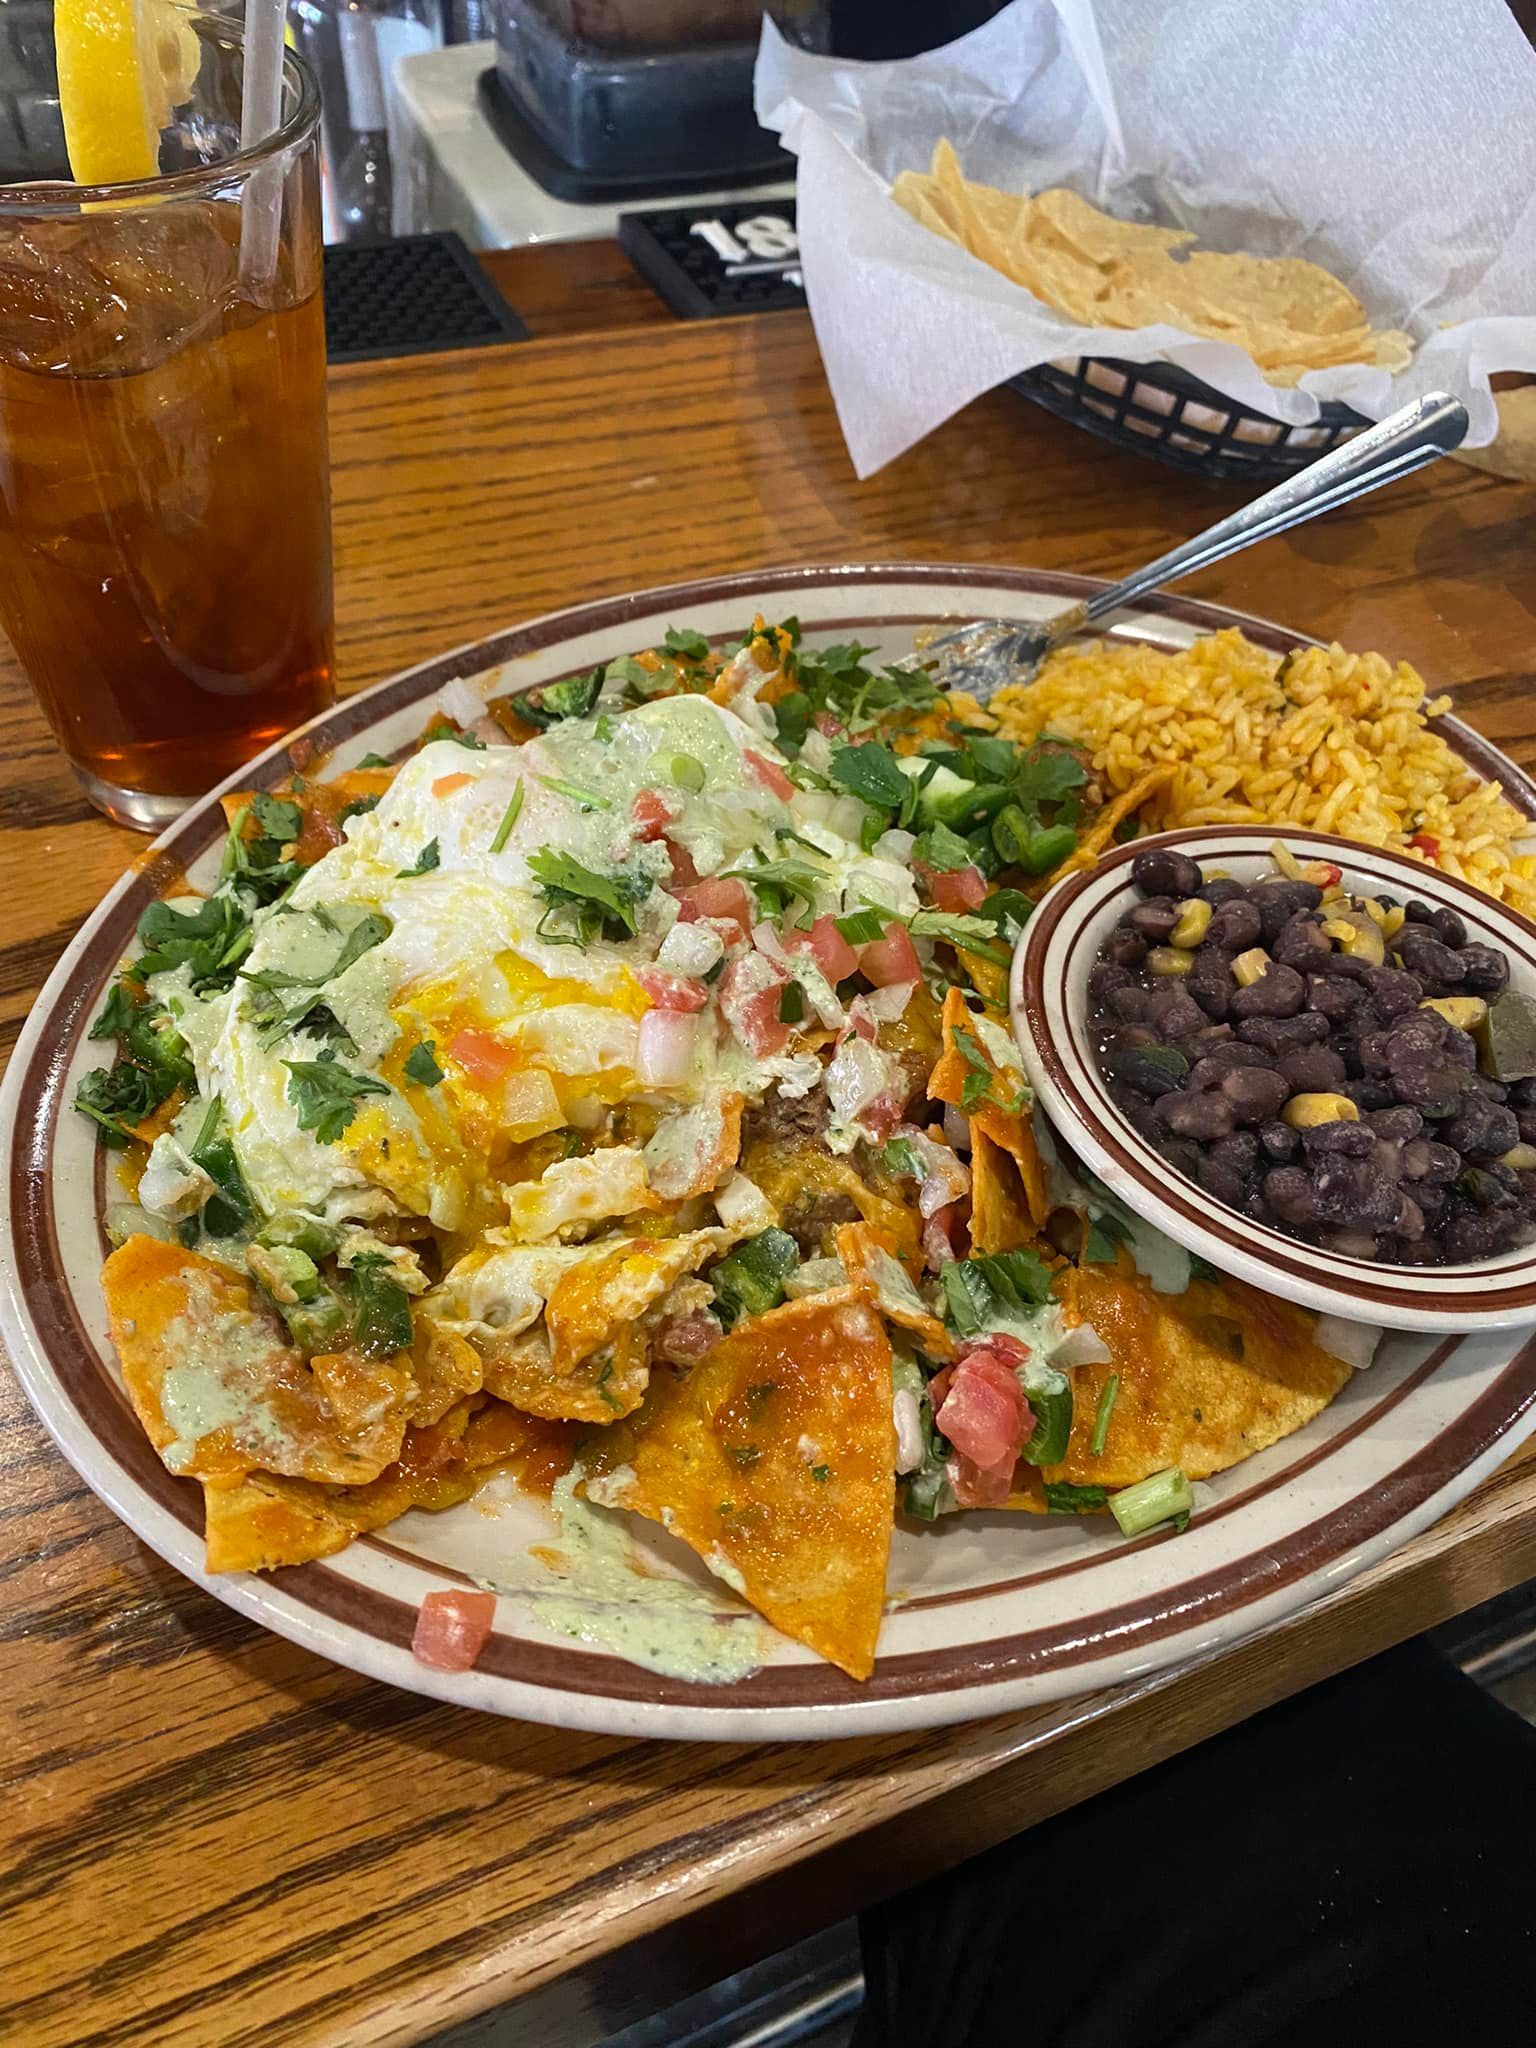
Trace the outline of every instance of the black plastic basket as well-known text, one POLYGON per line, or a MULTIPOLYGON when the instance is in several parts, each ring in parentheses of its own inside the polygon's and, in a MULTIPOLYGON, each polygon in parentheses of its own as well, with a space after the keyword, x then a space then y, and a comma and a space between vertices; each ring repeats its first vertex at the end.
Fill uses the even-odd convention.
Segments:
POLYGON ((1213 480, 1269 484, 1297 472, 1370 423, 1346 405, 1324 402, 1316 423, 1293 427, 1240 405, 1175 364, 1084 357, 1074 363, 1045 363, 1010 380, 1013 388, 1060 417, 1120 447, 1213 480))

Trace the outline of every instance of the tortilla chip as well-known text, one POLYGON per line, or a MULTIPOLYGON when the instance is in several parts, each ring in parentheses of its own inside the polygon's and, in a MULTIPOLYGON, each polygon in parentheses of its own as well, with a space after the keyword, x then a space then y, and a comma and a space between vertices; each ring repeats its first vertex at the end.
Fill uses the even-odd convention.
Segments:
MULTIPOLYGON (((927 1088, 932 1099, 961 1108, 972 1124, 973 1147, 978 1130, 1012 1158, 1019 1172, 1032 1235, 1043 1228, 1050 1210, 1045 1173, 1029 1117, 1028 1089, 1014 1076, 1001 1072, 976 1029, 962 990, 952 985, 946 994, 943 1010, 943 1052, 932 1073, 927 1088), (964 1100, 967 1078, 981 1071, 978 1058, 991 1076, 986 1096, 967 1105, 964 1100), (972 1058, 958 1035, 965 1032, 972 1058)), ((1000 1224, 1002 1219, 995 1207, 990 1214, 1000 1224)))
POLYGON ((234 1486, 205 1484, 207 1563, 209 1571, 268 1570, 334 1554, 358 1535, 387 1525, 411 1508, 438 1511, 470 1497, 499 1471, 512 1470, 526 1489, 545 1491, 572 1462, 577 1430, 521 1415, 501 1403, 466 1399, 434 1426, 408 1429, 398 1463, 365 1487, 331 1488, 257 1472, 234 1486))
POLYGON ((322 1482, 353 1484, 371 1481, 398 1456, 416 1386, 405 1362, 367 1360, 348 1352, 303 1363, 276 1314, 256 1306, 250 1284, 196 1252, 146 1236, 134 1236, 110 1255, 101 1274, 112 1334, 135 1411, 162 1461, 176 1474, 229 1482, 257 1469, 322 1482), (183 1436, 178 1421, 198 1434, 183 1436))
POLYGON ((538 1328, 514 1339, 485 1359, 484 1382, 487 1392, 532 1416, 605 1426, 634 1411, 643 1400, 649 1379, 650 1352, 645 1335, 633 1323, 620 1326, 607 1342, 580 1359, 556 1365, 546 1331, 538 1328))
POLYGON ((739 1158, 744 1097, 735 1092, 703 1101, 664 1120, 647 1145, 644 1154, 650 1189, 662 1202, 678 1203, 710 1192, 723 1184, 739 1158))
POLYGON ((857 1289, 797 1300, 745 1323, 711 1350, 687 1376, 658 1379, 638 1417, 606 1431, 585 1453, 588 1480, 607 1479, 598 1497, 664 1524, 779 1629, 861 1680, 871 1671, 882 1612, 893 1517, 895 1445, 891 1393, 891 1346, 879 1319, 857 1289))
POLYGON ((974 1251, 984 1255, 1021 1248, 1037 1234, 1034 1202, 1025 1184, 1018 1162, 1010 1152, 990 1138, 980 1124, 973 1124, 971 1166, 972 1181, 970 1231, 974 1251))
POLYGON ((886 1320, 914 1334, 926 1356, 943 1361, 953 1356, 954 1342, 946 1327, 928 1310, 889 1238, 872 1226, 861 1222, 842 1225, 835 1232, 836 1251, 852 1284, 861 1284, 886 1320))
POLYGON ((1219 1284, 1195 1280, 1182 1296, 1156 1293, 1121 1251, 1115 1264, 1084 1265, 1064 1275, 1057 1288, 1073 1320, 1089 1322, 1113 1354, 1107 1363, 1078 1367, 1072 1375, 1075 1412, 1068 1454, 1061 1464, 1038 1473, 1021 1465, 1011 1505, 1043 1510, 1040 1480, 1099 1485, 1113 1491, 1172 1465, 1196 1480, 1226 1469, 1294 1432, 1326 1408, 1350 1376, 1350 1367, 1318 1347, 1311 1313, 1226 1277, 1219 1284), (1103 1387, 1112 1373, 1120 1379, 1102 1454, 1095 1459, 1088 1448, 1103 1387))
POLYGON ((997 962, 964 948, 956 948, 957 957, 978 993, 991 1005, 1005 1009, 1007 1005, 1009 969, 997 962))
POLYGON ((852 1214, 877 1228, 903 1259, 917 1254, 920 1248, 920 1219, 912 1206, 887 1199, 866 1185, 848 1158, 831 1155, 811 1141, 759 1140, 750 1145, 742 1161, 743 1169, 789 1228, 796 1227, 797 1219, 814 1210, 819 1203, 847 1204, 842 1216, 835 1217, 829 1231, 852 1214))
POLYGON ((1175 770, 1173 764, 1162 764, 1147 771, 1128 789, 1115 798, 1098 813, 1090 830, 1081 837, 1075 850, 1048 878, 1044 886, 1048 888, 1068 874, 1093 866, 1111 843, 1120 824, 1172 780, 1175 770))
POLYGON ((596 1352, 613 1344, 617 1336, 686 1275, 693 1272, 729 1240, 719 1230, 703 1230, 668 1239, 635 1238, 613 1252, 578 1264, 559 1279, 547 1300, 545 1312, 553 1372, 568 1375, 596 1352))

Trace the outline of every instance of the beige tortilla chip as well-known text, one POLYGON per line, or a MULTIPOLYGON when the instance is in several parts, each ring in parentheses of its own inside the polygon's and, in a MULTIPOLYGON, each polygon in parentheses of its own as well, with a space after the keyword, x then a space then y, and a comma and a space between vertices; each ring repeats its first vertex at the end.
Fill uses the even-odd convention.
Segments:
POLYGON ((799 1300, 747 1321, 713 1348, 686 1377, 659 1377, 638 1416, 606 1430, 584 1453, 589 1486, 597 1498, 663 1523, 778 1628, 861 1680, 871 1671, 882 1612, 894 1506, 891 1346, 879 1318, 857 1288, 799 1300))

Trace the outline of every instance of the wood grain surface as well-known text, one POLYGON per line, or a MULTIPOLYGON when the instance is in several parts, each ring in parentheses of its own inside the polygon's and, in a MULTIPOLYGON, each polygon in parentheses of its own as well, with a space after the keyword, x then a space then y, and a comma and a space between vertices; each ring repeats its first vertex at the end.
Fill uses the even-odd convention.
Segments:
MULTIPOLYGON (((1014 1832, 1277 1698, 1536 1572, 1536 1454, 1515 1460, 1434 1530, 1316 1609, 1227 1657, 1121 1692, 949 1732, 812 1747, 670 1746, 575 1736, 471 1716, 359 1680, 257 1630, 161 1566, 82 1486, 0 1374, 0 1772, 7 1823, 0 1855, 0 2042, 146 2048, 404 2045, 519 1996, 519 2048, 565 2039, 556 2026, 648 2009, 896 1886, 1014 1832)), ((336 372, 332 408, 341 672, 347 690, 490 628, 605 592, 732 568, 808 559, 995 561, 1105 573, 1126 569, 1207 522, 1234 497, 1109 450, 1003 393, 990 396, 868 484, 852 479, 806 319, 780 315, 706 325, 659 324, 336 372)), ((1187 589, 1349 641, 1408 655, 1519 759, 1536 763, 1534 491, 1448 464, 1204 575, 1187 589)), ((140 843, 97 818, 76 791, 14 667, 0 663, 0 1029, 7 1047, 54 958, 140 843)))

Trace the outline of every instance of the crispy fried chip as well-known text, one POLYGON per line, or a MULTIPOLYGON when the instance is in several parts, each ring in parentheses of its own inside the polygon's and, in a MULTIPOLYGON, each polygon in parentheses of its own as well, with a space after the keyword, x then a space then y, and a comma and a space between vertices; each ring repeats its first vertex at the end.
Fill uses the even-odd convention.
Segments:
POLYGON ((1028 1112, 1028 1092, 1020 1075, 1000 1069, 959 987, 950 986, 943 1007, 943 1053, 934 1068, 927 1087, 931 1098, 961 1108, 972 1122, 973 1144, 978 1130, 1012 1158, 1018 1170, 1032 1233, 1042 1229, 1050 1212, 1045 1175, 1028 1112), (967 1085, 973 1076, 986 1078, 985 1094, 966 1102, 967 1085))
POLYGON ((1035 1234, 1033 1204, 1016 1158, 977 1124, 972 1129, 972 1200, 970 1231, 974 1250, 985 1255, 1014 1250, 1026 1244, 1035 1234))
POLYGON ((842 1214, 833 1218, 834 1224, 854 1215, 875 1226, 895 1247, 898 1256, 905 1257, 918 1253, 920 1221, 911 1206, 888 1199, 866 1185, 849 1159, 830 1154, 810 1141, 782 1141, 768 1137, 749 1146, 741 1165, 788 1227, 804 1227, 805 1218, 818 1217, 823 1206, 842 1208, 842 1214))
POLYGON ((334 1554, 358 1535, 388 1525, 411 1508, 437 1511, 471 1497, 495 1473, 510 1469, 527 1491, 545 1491, 571 1463, 578 1430, 520 1414, 500 1402, 477 1404, 473 1398, 462 1401, 436 1424, 407 1430, 399 1461, 373 1482, 360 1487, 330 1488, 258 1472, 233 1485, 205 1484, 207 1561, 209 1571, 269 1570, 334 1554))
POLYGON ((1119 1488, 1174 1464, 1196 1479, 1224 1470, 1289 1435, 1322 1411, 1349 1378, 1351 1369, 1316 1345, 1314 1318, 1306 1311, 1228 1278, 1217 1284, 1195 1280, 1182 1296, 1156 1293, 1121 1251, 1116 1265, 1085 1265, 1065 1275, 1058 1287, 1070 1315, 1090 1324, 1113 1354, 1107 1363, 1079 1367, 1073 1374, 1074 1418, 1068 1457, 1040 1473, 1021 1465, 1011 1505, 1043 1509, 1040 1479, 1119 1488), (1102 1455, 1093 1458, 1088 1447, 1103 1386, 1112 1373, 1120 1378, 1102 1455))
POLYGON ((1054 871, 1044 886, 1049 887, 1066 875, 1094 865, 1113 840, 1115 832, 1124 819, 1138 811, 1143 804, 1171 781, 1176 771, 1172 764, 1161 764, 1149 770, 1128 789, 1115 798, 1097 814, 1092 827, 1080 840, 1073 853, 1054 871))
POLYGON ((112 1333, 136 1413, 167 1468, 184 1476, 230 1481, 256 1469, 342 1485, 370 1482, 398 1456, 416 1384, 404 1364, 343 1353, 316 1359, 308 1367, 293 1350, 277 1315, 255 1307, 250 1285, 194 1251, 145 1236, 133 1236, 109 1257, 102 1274, 112 1333))
POLYGON ((862 1222, 839 1225, 834 1234, 835 1248, 852 1284, 863 1284, 885 1319, 917 1336, 925 1353, 936 1360, 947 1360, 955 1348, 948 1330, 927 1308, 889 1238, 873 1226, 862 1222))
POLYGON ((604 1432, 585 1452, 589 1480, 606 1480, 599 1498, 664 1523, 776 1627, 859 1679, 869 1676, 880 1623, 894 1507, 891 1347, 878 1317, 855 1288, 793 1302, 744 1324, 712 1349, 688 1376, 657 1379, 639 1416, 604 1432))
POLYGON ((650 1350, 643 1331, 628 1322, 617 1329, 608 1343, 557 1370, 546 1333, 541 1329, 528 1332, 486 1358, 484 1387, 499 1399, 533 1416, 605 1426, 636 1409, 643 1400, 649 1378, 650 1350))
POLYGON ((679 1202, 708 1193, 723 1184, 739 1158, 744 1097, 733 1092, 703 1102, 665 1119, 644 1150, 650 1188, 663 1202, 679 1202))

